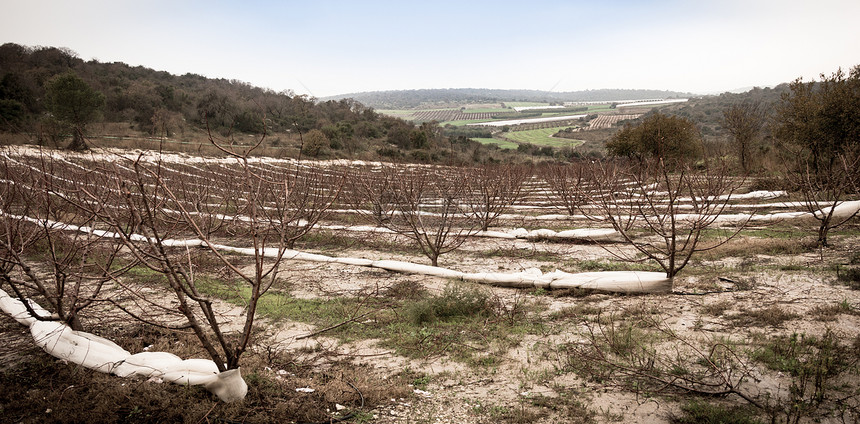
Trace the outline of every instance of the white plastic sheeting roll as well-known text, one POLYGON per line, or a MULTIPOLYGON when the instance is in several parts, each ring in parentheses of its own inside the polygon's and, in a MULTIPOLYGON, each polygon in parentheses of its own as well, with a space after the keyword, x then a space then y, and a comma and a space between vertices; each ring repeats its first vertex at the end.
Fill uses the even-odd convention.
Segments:
MULTIPOLYGON (((110 340, 88 333, 74 330, 59 321, 41 320, 34 318, 19 299, 11 297, 0 288, 0 308, 22 324, 28 326, 35 343, 49 354, 57 358, 100 372, 114 374, 121 377, 136 375, 147 377, 157 377, 173 383, 189 385, 201 385, 225 402, 235 402, 243 399, 247 393, 247 383, 242 379, 240 370, 236 369, 220 372, 213 361, 204 359, 190 359, 184 360, 177 356, 166 352, 144 352, 133 355, 110 340)), ((50 318, 51 314, 34 302, 28 299, 28 303, 37 315, 44 318, 50 318)))

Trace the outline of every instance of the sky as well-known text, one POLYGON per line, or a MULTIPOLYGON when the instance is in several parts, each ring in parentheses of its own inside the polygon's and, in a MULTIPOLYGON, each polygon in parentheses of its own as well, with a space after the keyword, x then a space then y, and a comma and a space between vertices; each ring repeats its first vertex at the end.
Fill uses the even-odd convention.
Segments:
POLYGON ((860 0, 718 0, 592 1, 533 0, 385 1, 363 0, 242 1, 0 0, 0 43, 71 48, 82 59, 125 63, 177 74, 193 73, 209 77, 234 79, 277 91, 287 90, 316 97, 382 90, 453 88, 533 89, 559 92, 609 88, 666 90, 707 94, 757 86, 766 87, 803 77, 806 81, 860 64, 860 0))

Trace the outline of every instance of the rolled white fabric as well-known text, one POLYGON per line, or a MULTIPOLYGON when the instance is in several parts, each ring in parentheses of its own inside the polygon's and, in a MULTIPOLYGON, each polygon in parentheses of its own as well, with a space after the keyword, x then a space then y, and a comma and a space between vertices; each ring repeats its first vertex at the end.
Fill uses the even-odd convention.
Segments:
MULTIPOLYGON (((191 359, 183 360, 178 356, 165 352, 144 352, 133 355, 110 340, 85 332, 73 330, 62 322, 39 320, 31 316, 21 301, 11 297, 0 288, 0 308, 23 325, 28 326, 36 344, 52 356, 99 372, 110 373, 123 377, 138 375, 145 377, 158 377, 177 384, 202 385, 225 402, 235 402, 243 399, 247 393, 247 383, 242 379, 240 370, 236 369, 220 372, 213 361, 205 359, 191 359)), ((26 299, 38 316, 49 318, 51 314, 33 301, 26 299)))

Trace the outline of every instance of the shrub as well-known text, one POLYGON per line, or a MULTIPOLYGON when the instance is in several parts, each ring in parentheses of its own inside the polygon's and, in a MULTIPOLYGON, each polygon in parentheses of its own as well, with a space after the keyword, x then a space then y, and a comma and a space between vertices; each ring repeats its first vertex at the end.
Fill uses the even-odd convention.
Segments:
POLYGON ((431 323, 438 320, 449 321, 461 317, 480 315, 488 316, 492 315, 493 309, 490 297, 486 292, 473 288, 465 288, 450 283, 441 295, 432 297, 413 304, 407 307, 407 315, 412 323, 417 324, 431 323))
POLYGON ((703 424, 751 424, 760 423, 749 410, 743 408, 731 407, 725 407, 694 400, 681 406, 682 416, 678 416, 672 417, 671 422, 675 424, 686 424, 690 423, 703 424))

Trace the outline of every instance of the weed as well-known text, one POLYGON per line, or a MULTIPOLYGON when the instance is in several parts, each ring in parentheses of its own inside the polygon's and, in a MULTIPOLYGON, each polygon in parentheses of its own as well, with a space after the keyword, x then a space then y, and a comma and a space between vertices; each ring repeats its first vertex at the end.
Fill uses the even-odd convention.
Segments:
POLYGON ((837 274, 838 280, 843 282, 847 284, 850 289, 856 290, 860 290, 860 267, 854 266, 850 266, 845 268, 837 268, 837 274))
POLYGON ((776 327, 782 325, 784 322, 799 318, 796 314, 789 312, 775 305, 766 308, 750 310, 745 310, 737 314, 729 316, 728 319, 735 325, 760 327, 769 326, 776 327))
POLYGON ((427 293, 426 289, 420 283, 409 280, 398 281, 383 292, 383 295, 398 300, 417 300, 426 297, 427 293))
MULTIPOLYGON (((790 336, 781 336, 768 339, 752 354, 752 358, 762 363, 770 369, 785 373, 791 376, 787 400, 768 405, 769 411, 775 422, 778 417, 784 417, 785 422, 796 422, 800 417, 809 416, 830 399, 850 399, 857 394, 844 395, 854 389, 835 384, 834 380, 841 375, 850 373, 852 379, 857 377, 857 356, 854 347, 847 347, 840 344, 836 335, 828 330, 823 336, 817 337, 794 333, 790 336)), ((840 402, 834 408, 842 408, 840 402)))
POLYGON ((726 300, 721 301, 712 302, 703 306, 702 309, 702 313, 707 314, 713 316, 719 316, 723 315, 725 311, 731 308, 732 302, 726 300))
POLYGON ((359 241, 356 238, 343 235, 343 233, 337 233, 330 231, 321 230, 307 233, 296 241, 296 246, 302 249, 317 249, 323 251, 340 250, 352 247, 359 241))
POLYGON ((433 297, 414 303, 407 307, 406 313, 412 323, 416 325, 431 323, 437 320, 449 320, 457 317, 482 315, 490 316, 493 311, 489 295, 484 291, 476 289, 465 289, 458 285, 448 284, 441 296, 433 297))
POLYGON ((499 248, 478 252, 476 256, 483 258, 494 258, 498 257, 505 258, 530 259, 543 262, 548 262, 559 263, 563 261, 564 257, 562 254, 550 252, 544 250, 534 249, 525 249, 512 247, 510 248, 499 248))
POLYGON ((697 400, 693 400, 686 403, 681 406, 681 411, 683 415, 676 415, 671 417, 672 424, 757 424, 762 422, 755 418, 755 414, 750 409, 733 406, 725 406, 708 403, 697 400))
POLYGON ((575 267, 583 271, 654 271, 659 272, 663 270, 657 265, 646 263, 634 263, 618 261, 596 260, 585 260, 583 261, 569 261, 564 264, 567 267, 575 267))
POLYGON ((415 387, 423 390, 427 388, 427 386, 431 381, 432 380, 431 376, 427 375, 422 375, 413 379, 411 384, 415 387))
POLYGON ((770 369, 788 373, 796 377, 814 374, 818 374, 822 377, 831 377, 835 375, 848 364, 849 359, 847 350, 839 344, 837 338, 834 333, 828 331, 822 338, 795 333, 790 336, 780 336, 769 339, 757 350, 752 355, 753 359, 763 363, 770 369))
POLYGON ((837 319, 838 315, 843 314, 851 314, 852 310, 851 306, 847 299, 843 299, 841 302, 825 306, 820 305, 815 307, 810 310, 810 315, 819 321, 833 321, 837 319))
POLYGON ((746 237, 738 237, 731 242, 718 247, 704 253, 699 257, 703 260, 718 260, 727 257, 731 257, 752 258, 758 255, 778 256, 783 255, 795 255, 814 251, 816 246, 814 239, 809 238, 803 239, 799 243, 797 239, 787 238, 768 238, 746 237))
POLYGON ((549 318, 553 320, 580 319, 585 319, 590 318, 590 316, 599 314, 602 309, 598 307, 586 304, 575 304, 577 305, 562 308, 550 314, 549 318))

